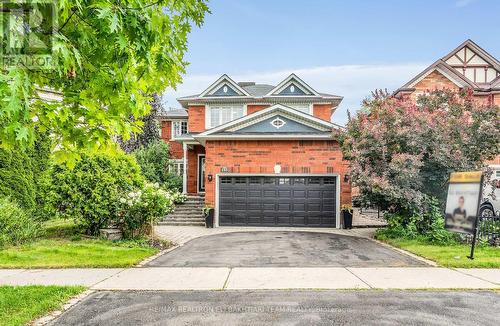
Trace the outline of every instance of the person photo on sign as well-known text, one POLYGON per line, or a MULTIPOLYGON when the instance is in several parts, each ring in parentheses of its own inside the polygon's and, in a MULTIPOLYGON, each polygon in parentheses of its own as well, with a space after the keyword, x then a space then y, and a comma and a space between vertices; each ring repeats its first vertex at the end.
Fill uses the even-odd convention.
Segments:
POLYGON ((464 207, 465 203, 465 199, 464 196, 460 196, 458 202, 458 207, 454 209, 452 216, 454 224, 461 224, 466 221, 467 217, 467 215, 466 211, 464 207))

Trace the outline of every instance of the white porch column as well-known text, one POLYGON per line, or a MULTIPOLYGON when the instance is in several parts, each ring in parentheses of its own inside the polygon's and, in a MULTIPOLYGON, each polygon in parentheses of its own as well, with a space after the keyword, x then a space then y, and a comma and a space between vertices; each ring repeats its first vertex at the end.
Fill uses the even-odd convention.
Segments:
POLYGON ((187 167, 188 162, 187 157, 188 153, 187 152, 188 148, 186 143, 184 141, 183 146, 183 162, 184 166, 183 173, 183 193, 186 194, 187 194, 187 175, 188 165, 187 167))

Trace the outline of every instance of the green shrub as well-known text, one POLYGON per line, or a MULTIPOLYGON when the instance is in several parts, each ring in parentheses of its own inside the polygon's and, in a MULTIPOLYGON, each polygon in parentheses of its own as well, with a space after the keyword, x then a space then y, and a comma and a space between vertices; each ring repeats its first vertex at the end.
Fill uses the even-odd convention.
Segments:
POLYGON ((125 237, 129 238, 134 236, 146 234, 151 224, 156 222, 163 216, 172 211, 174 204, 174 196, 170 193, 160 188, 158 184, 146 184, 142 189, 125 193, 119 198, 119 209, 118 214, 119 218, 116 223, 121 229, 125 237))
POLYGON ((158 183, 168 190, 175 189, 181 190, 182 186, 182 178, 175 174, 169 172, 169 166, 170 162, 169 157, 169 148, 167 144, 161 140, 152 143, 146 147, 142 147, 133 152, 145 178, 152 183, 158 183))
POLYGON ((448 231, 444 227, 444 217, 439 206, 437 199, 430 199, 425 201, 425 206, 424 213, 415 212, 411 214, 405 214, 400 212, 392 213, 386 213, 384 216, 388 224, 386 228, 377 230, 376 237, 379 239, 396 238, 415 239, 419 238, 435 244, 449 244, 456 243, 458 238, 457 235, 448 231))
POLYGON ((9 245, 17 245, 29 242, 41 234, 41 228, 40 224, 30 217, 19 205, 7 198, 0 198, 0 248, 9 245))
POLYGON ((140 169, 133 156, 120 153, 115 155, 107 154, 85 155, 77 162, 75 167, 71 169, 65 165, 56 165, 53 170, 48 198, 48 206, 53 215, 64 218, 73 218, 88 234, 97 235, 100 228, 109 226, 117 215, 118 194, 142 187, 144 181, 140 169))
POLYGON ((18 203, 22 208, 32 211, 36 214, 38 206, 43 200, 44 195, 41 189, 40 185, 46 177, 49 166, 51 143, 50 138, 44 134, 38 134, 35 143, 32 147, 23 150, 18 148, 12 150, 0 149, 0 196, 10 197, 18 203))
POLYGON ((428 197, 422 200, 422 208, 418 211, 413 209, 385 212, 384 217, 387 222, 387 227, 383 229, 377 230, 376 236, 380 239, 389 238, 420 239, 431 243, 440 244, 451 244, 455 243, 460 239, 457 234, 450 232, 445 229, 445 221, 443 212, 436 198, 428 197))

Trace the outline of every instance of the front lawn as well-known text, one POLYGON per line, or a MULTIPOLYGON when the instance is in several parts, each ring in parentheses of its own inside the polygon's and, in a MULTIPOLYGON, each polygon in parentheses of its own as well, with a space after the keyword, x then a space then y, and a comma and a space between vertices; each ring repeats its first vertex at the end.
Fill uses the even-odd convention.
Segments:
POLYGON ((0 268, 58 268, 81 267, 131 267, 147 257, 155 254, 158 250, 147 245, 146 241, 111 241, 92 238, 83 238, 77 231, 76 227, 71 221, 50 221, 44 225, 45 235, 41 238, 32 243, 20 246, 9 247, 0 251, 0 268))
POLYGON ((466 257, 470 254, 470 245, 459 244, 447 245, 437 245, 429 243, 423 239, 415 239, 409 240, 400 238, 392 239, 385 238, 380 240, 386 242, 396 247, 406 250, 415 254, 433 261, 444 267, 463 268, 500 268, 500 248, 488 246, 476 246, 474 260, 471 260, 466 257))
POLYGON ((64 303, 74 296, 84 291, 84 287, 40 286, 0 286, 0 325, 13 326, 24 325, 32 320, 43 316, 54 310, 61 308, 64 303))

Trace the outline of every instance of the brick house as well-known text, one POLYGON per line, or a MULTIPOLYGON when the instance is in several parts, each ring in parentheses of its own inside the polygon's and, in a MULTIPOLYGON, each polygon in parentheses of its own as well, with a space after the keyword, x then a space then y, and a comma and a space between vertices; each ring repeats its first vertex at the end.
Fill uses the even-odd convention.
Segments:
POLYGON ((183 191, 188 194, 204 196, 205 204, 215 208, 215 225, 296 226, 340 227, 339 210, 341 204, 351 203, 351 187, 348 176, 348 163, 344 161, 338 143, 331 135, 332 130, 339 127, 331 122, 331 117, 343 97, 329 94, 319 93, 293 73, 276 86, 251 82, 235 82, 228 75, 223 75, 200 94, 177 99, 184 109, 167 111, 161 119, 162 139, 170 144, 171 155, 174 160, 173 170, 183 177, 183 191))
MULTIPOLYGON (((479 102, 492 104, 500 106, 500 61, 484 50, 471 40, 467 40, 445 56, 435 62, 400 88, 394 92, 396 96, 410 96, 414 98, 419 95, 427 91, 438 89, 448 89, 457 90, 467 88, 474 90, 474 96, 479 102)), ((500 165, 500 154, 488 164, 500 165)))

